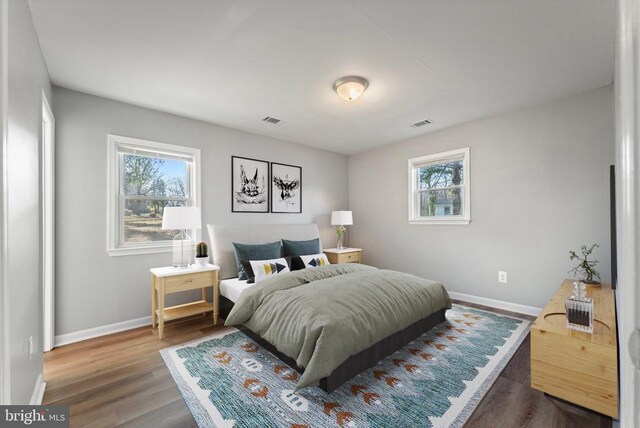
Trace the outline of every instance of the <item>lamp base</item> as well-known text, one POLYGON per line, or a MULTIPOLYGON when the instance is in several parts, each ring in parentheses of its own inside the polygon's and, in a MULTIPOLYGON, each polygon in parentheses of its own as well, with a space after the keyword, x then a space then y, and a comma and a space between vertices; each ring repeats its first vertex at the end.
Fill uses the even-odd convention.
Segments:
POLYGON ((344 244, 344 236, 346 229, 344 226, 340 225, 340 226, 336 228, 337 240, 338 238, 337 245, 337 250, 341 250, 345 249, 344 244))
POLYGON ((192 253, 192 244, 190 236, 186 232, 184 229, 179 234, 174 237, 173 242, 173 266, 177 268, 185 268, 190 266, 193 260, 192 253))
POLYGON ((187 268, 191 266, 191 264, 173 264, 173 267, 178 268, 187 268))

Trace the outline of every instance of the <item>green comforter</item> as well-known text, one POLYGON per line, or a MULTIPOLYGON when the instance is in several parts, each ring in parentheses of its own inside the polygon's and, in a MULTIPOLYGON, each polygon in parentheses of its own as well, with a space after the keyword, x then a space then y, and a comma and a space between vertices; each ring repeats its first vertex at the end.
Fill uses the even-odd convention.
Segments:
POLYGON ((328 375, 348 358, 368 348, 374 344, 443 308, 451 308, 449 296, 441 284, 404 273, 355 264, 340 264, 296 271, 278 276, 244 290, 226 320, 226 325, 243 324, 275 346, 278 350, 296 361, 297 365, 305 370, 299 381, 296 390, 309 385, 328 375))

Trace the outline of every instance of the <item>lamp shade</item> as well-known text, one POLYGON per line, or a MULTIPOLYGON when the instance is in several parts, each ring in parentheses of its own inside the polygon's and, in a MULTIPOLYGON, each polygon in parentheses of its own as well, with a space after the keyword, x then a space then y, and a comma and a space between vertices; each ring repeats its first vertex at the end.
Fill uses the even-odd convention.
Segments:
POLYGON ((201 212, 199 207, 165 207, 163 213, 162 229, 166 230, 187 229, 201 229, 201 212))
POLYGON ((331 217, 331 225, 353 225, 352 211, 333 211, 331 217))

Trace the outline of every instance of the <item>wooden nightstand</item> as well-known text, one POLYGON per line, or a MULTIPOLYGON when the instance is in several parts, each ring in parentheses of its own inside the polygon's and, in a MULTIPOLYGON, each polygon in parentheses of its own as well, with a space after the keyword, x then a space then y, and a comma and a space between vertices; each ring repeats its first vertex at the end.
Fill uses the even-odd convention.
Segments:
POLYGON ((361 263, 362 259, 362 249, 356 248, 347 248, 339 250, 335 248, 325 249, 323 250, 331 264, 350 263, 361 263))
POLYGON ((216 325, 218 321, 219 306, 218 275, 219 266, 208 264, 204 266, 191 266, 186 268, 166 267, 150 269, 152 276, 152 327, 155 328, 157 319, 159 330, 159 339, 164 339, 164 322, 175 319, 213 311, 213 320, 216 325), (171 307, 165 308, 165 295, 167 294, 191 290, 202 289, 202 299, 198 301, 171 307), (213 303, 207 303, 206 298, 206 290, 209 286, 213 289, 213 303))

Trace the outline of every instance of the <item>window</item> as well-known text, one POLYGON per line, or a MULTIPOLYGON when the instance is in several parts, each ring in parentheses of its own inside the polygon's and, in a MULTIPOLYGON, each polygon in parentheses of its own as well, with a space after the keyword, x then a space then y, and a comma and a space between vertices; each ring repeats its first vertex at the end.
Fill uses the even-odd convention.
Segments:
POLYGON ((409 223, 414 224, 468 224, 470 220, 470 182, 469 149, 465 148, 448 152, 411 159, 409 161, 409 223))
MULTIPOLYGON (((109 160, 108 171, 108 246, 107 251, 111 256, 145 253, 170 252, 172 248, 172 241, 177 231, 161 229, 164 207, 181 206, 199 206, 199 184, 200 150, 178 146, 112 135, 108 135, 109 160)), ((191 237, 200 238, 200 230, 190 232, 191 237)))

